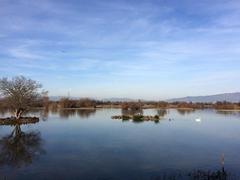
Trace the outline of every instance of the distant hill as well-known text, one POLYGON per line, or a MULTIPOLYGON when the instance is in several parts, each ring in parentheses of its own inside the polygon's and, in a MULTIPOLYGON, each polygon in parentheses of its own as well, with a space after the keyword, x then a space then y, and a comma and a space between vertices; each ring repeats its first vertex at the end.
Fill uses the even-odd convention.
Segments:
POLYGON ((212 102, 221 101, 236 102, 240 102, 240 92, 235 92, 237 93, 228 93, 212 95, 202 96, 190 96, 181 98, 177 98, 166 100, 169 102, 181 101, 188 102, 212 102))
MULTIPOLYGON (((233 93, 228 93, 212 95, 202 96, 190 96, 179 98, 169 99, 165 101, 169 102, 183 101, 186 102, 212 102, 221 101, 236 102, 240 102, 240 92, 237 92, 233 93)), ((104 98, 106 99, 101 99, 102 101, 119 102, 124 102, 137 101, 139 100, 128 98, 104 98)), ((64 96, 49 96, 50 100, 56 101, 61 99, 64 96)), ((78 99, 81 97, 69 97, 72 99, 78 99)), ((93 99, 95 99, 94 97, 93 99)), ((142 101, 144 101, 143 99, 142 101)))

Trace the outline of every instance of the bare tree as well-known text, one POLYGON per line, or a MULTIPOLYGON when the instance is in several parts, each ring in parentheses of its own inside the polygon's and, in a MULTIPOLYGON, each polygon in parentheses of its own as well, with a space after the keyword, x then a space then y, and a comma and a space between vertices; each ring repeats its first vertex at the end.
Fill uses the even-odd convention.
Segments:
POLYGON ((0 92, 2 96, 6 99, 6 102, 9 107, 14 110, 15 118, 18 119, 21 117, 22 113, 30 107, 37 98, 41 96, 41 94, 39 90, 42 86, 34 80, 28 79, 23 76, 18 76, 11 79, 5 78, 0 79, 0 92))

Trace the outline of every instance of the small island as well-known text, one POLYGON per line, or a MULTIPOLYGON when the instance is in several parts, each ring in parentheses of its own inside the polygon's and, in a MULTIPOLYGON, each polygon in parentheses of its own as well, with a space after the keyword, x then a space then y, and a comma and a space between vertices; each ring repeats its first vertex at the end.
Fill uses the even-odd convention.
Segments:
POLYGON ((30 124, 34 124, 38 122, 39 122, 39 118, 37 117, 22 117, 19 119, 14 118, 16 117, 9 117, 7 118, 0 118, 0 125, 8 125, 13 126, 17 124, 21 125, 30 124))
POLYGON ((110 117, 113 119, 114 119, 131 120, 129 119, 136 121, 157 121, 161 118, 157 115, 153 116, 135 115, 118 115, 110 117))
POLYGON ((119 119, 123 121, 126 121, 131 120, 135 122, 152 121, 153 121, 156 123, 158 123, 160 119, 161 118, 167 113, 166 109, 160 109, 156 112, 159 114, 153 115, 144 115, 143 109, 143 105, 145 105, 140 101, 136 102, 128 102, 123 103, 121 107, 122 111, 122 113, 121 115, 117 115, 110 117, 113 119, 119 119))

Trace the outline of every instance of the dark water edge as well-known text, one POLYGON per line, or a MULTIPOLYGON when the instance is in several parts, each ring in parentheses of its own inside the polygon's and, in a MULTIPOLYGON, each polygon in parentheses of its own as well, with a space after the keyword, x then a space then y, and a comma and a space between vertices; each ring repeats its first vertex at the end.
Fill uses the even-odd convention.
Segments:
MULTIPOLYGON (((146 174, 142 173, 128 172, 129 173, 123 172, 117 176, 102 175, 98 176, 98 175, 94 176, 93 174, 98 172, 97 171, 93 171, 88 173, 84 175, 80 174, 73 174, 66 172, 64 174, 61 172, 50 173, 45 175, 42 173, 37 173, 27 172, 16 175, 10 175, 2 176, 1 179, 84 179, 88 180, 92 179, 101 180, 120 180, 122 179, 145 180, 207 180, 205 179, 214 180, 225 180, 229 179, 234 180, 238 180, 239 178, 239 174, 231 174, 226 172, 218 171, 207 171, 195 170, 191 172, 173 171, 172 173, 171 171, 159 172, 150 172, 146 174)), ((12 173, 14 172, 10 172, 8 173, 12 173)))
MULTIPOLYGON (((117 109, 83 110, 76 109, 74 110, 59 110, 55 112, 40 110, 36 110, 28 113, 33 116, 40 116, 41 119, 39 123, 31 125, 24 125, 19 127, 9 126, 0 126, 0 179, 155 179, 239 179, 240 161, 238 153, 240 146, 240 113, 236 112, 220 112, 212 110, 199 110, 191 111, 176 110, 172 109, 165 112, 154 109, 145 110, 143 114, 150 115, 160 114, 161 116, 159 123, 149 122, 136 123, 132 121, 113 120, 110 116, 121 114, 121 110, 117 109), (200 117, 201 122, 196 121, 200 117)), ((4 111, 0 116, 5 117, 10 114, 4 111)))

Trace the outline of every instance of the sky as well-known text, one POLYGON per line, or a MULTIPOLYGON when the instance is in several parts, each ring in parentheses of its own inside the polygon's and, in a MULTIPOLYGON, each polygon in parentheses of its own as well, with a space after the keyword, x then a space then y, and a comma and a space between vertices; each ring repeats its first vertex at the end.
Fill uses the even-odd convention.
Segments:
POLYGON ((240 91, 240 0, 234 0, 113 0, 43 0, 39 1, 33 0, 0 0, 0 77, 11 77, 22 75, 35 80, 41 83, 50 96, 67 96, 101 98, 122 97, 155 100, 160 100, 177 97, 213 94, 240 91))

